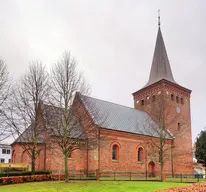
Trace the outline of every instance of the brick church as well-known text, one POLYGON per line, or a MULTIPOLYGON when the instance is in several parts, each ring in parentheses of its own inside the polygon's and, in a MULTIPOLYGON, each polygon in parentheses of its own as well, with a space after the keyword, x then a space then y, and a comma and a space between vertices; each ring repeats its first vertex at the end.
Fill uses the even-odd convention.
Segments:
MULTIPOLYGON (((105 120, 101 122, 93 119, 92 114, 90 117, 93 121, 99 128, 99 135, 104 138, 98 146, 92 150, 74 150, 68 160, 68 164, 69 170, 90 170, 111 171, 115 170, 122 171, 156 172, 160 171, 159 151, 155 149, 154 144, 158 147, 161 137, 160 133, 164 132, 164 148, 166 156, 164 162, 164 171, 170 174, 187 173, 192 174, 192 145, 191 128, 190 105, 190 98, 191 90, 180 85, 174 80, 166 50, 160 26, 159 24, 154 53, 152 63, 149 80, 145 86, 132 94, 134 102, 134 107, 132 108, 90 97, 81 95, 80 93, 76 94, 74 101, 78 98, 83 106, 85 99, 94 104, 99 109, 99 113, 106 114, 105 120), (161 118, 155 118, 155 114, 157 116, 161 112, 161 118), (161 108, 164 112, 157 110, 161 108)), ((36 161, 36 169, 64 170, 64 158, 58 149, 52 150, 46 149, 40 140, 37 146, 42 149, 36 161)), ((16 139, 12 145, 12 163, 27 162, 32 162, 21 146, 20 140, 16 139)), ((50 109, 45 104, 41 110, 50 109)), ((58 137, 58 135, 51 134, 50 137, 54 136, 58 137)), ((78 131, 85 128, 83 125, 78 131)), ((83 110, 87 110, 86 106, 83 110)))

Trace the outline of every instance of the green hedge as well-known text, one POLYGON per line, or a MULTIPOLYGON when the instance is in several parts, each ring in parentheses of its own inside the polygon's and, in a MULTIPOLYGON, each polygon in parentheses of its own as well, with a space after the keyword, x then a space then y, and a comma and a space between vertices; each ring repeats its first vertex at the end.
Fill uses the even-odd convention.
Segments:
POLYGON ((28 171, 28 168, 20 167, 0 167, 0 173, 3 172, 22 172, 25 171, 23 172, 28 171))
MULTIPOLYGON (((30 171, 26 171, 24 172, 4 172, 0 173, 0 177, 17 176, 27 176, 32 175, 32 172, 30 171)), ((37 170, 39 171, 35 171, 35 175, 38 175, 51 174, 51 171, 47 170, 37 170)))

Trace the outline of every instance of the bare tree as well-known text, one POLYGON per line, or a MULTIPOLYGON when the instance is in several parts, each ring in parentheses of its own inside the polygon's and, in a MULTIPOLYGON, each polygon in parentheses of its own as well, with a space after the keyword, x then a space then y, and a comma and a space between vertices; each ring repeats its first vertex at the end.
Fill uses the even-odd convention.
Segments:
POLYGON ((88 96, 83 96, 89 94, 89 86, 85 82, 83 75, 78 69, 76 60, 71 56, 69 52, 66 52, 60 61, 56 63, 51 72, 51 88, 52 92, 51 97, 51 105, 60 108, 60 113, 56 112, 52 114, 58 114, 53 118, 56 122, 56 126, 53 126, 55 134, 58 137, 53 137, 52 142, 57 144, 61 151, 64 156, 65 177, 65 181, 69 181, 68 172, 68 159, 71 155, 72 151, 83 148, 90 149, 94 148, 98 146, 99 138, 99 128, 96 123, 97 119, 103 121, 103 118, 99 116, 97 107, 91 101, 88 96))
POLYGON ((16 143, 20 143, 23 149, 31 160, 32 170, 33 175, 35 171, 35 162, 40 153, 42 149, 38 147, 38 144, 44 143, 45 139, 43 134, 46 130, 43 116, 41 108, 41 103, 46 101, 49 91, 48 80, 48 76, 44 66, 38 61, 34 61, 36 62, 32 62, 27 73, 24 75, 22 77, 19 81, 13 88, 12 97, 10 103, 8 107, 9 111, 7 114, 7 124, 14 130, 14 135, 18 137, 15 141, 16 143))
POLYGON ((187 124, 187 121, 177 113, 172 113, 172 110, 174 110, 174 108, 170 102, 167 102, 167 100, 163 94, 160 94, 153 102, 150 109, 148 110, 149 116, 150 114, 151 119, 146 120, 145 126, 145 130, 149 135, 153 136, 148 142, 149 147, 150 145, 150 151, 148 152, 148 156, 152 159, 159 161, 160 165, 161 176, 161 180, 164 181, 165 179, 164 167, 166 163, 170 160, 171 160, 172 172, 173 175, 173 163, 174 157, 180 155, 184 155, 182 154, 178 154, 175 149, 179 146, 175 145, 174 144, 174 139, 182 134, 183 134, 187 124), (177 118, 180 123, 182 124, 178 123, 178 129, 171 129, 177 121, 177 118))
POLYGON ((11 136, 11 131, 7 126, 5 123, 6 103, 8 100, 9 93, 10 89, 9 74, 7 68, 7 66, 3 60, 0 60, 0 142, 1 142, 6 139, 10 136, 11 136))

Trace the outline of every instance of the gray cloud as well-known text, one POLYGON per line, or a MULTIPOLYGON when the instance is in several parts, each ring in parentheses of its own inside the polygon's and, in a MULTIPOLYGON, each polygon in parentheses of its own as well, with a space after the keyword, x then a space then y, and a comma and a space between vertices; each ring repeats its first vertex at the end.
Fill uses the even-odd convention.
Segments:
POLYGON ((53 62, 58 59, 65 50, 71 50, 73 54, 79 62, 79 67, 85 71, 85 75, 92 85, 92 96, 128 106, 133 106, 133 99, 131 93, 143 87, 148 80, 157 32, 157 10, 161 9, 161 27, 174 77, 179 84, 193 90, 191 101, 193 141, 199 131, 206 126, 206 120, 204 117, 206 113, 206 91, 205 86, 206 78, 205 74, 206 68, 206 40, 205 36, 206 32, 206 14, 205 9, 206 5, 206 1, 202 0, 184 0, 180 1, 176 0, 169 1, 159 0, 160 1, 112 0, 99 1, 93 0, 60 1, 54 0, 23 0, 14 1, 10 0, 0 0, 0 57, 4 59, 7 63, 11 72, 12 76, 17 77, 25 71, 30 61, 36 59, 41 60, 49 68, 53 62))

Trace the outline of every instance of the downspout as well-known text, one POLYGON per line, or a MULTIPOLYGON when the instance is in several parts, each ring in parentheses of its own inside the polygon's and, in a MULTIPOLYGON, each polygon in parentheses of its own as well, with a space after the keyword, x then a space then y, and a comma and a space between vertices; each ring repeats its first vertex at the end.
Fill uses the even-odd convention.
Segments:
POLYGON ((87 140, 87 150, 86 148, 87 152, 87 157, 86 170, 86 174, 88 177, 88 173, 89 163, 89 159, 88 146, 88 137, 87 140))
POLYGON ((98 128, 98 169, 100 173, 100 128, 98 128))
POLYGON ((145 166, 146 178, 148 174, 148 168, 147 170, 148 164, 148 143, 146 143, 146 147, 145 156, 145 166))
POLYGON ((174 141, 173 139, 171 145, 172 145, 171 150, 171 165, 172 173, 172 177, 174 177, 174 166, 173 155, 174 141))
POLYGON ((44 170, 46 170, 46 144, 45 142, 44 149, 44 170))

